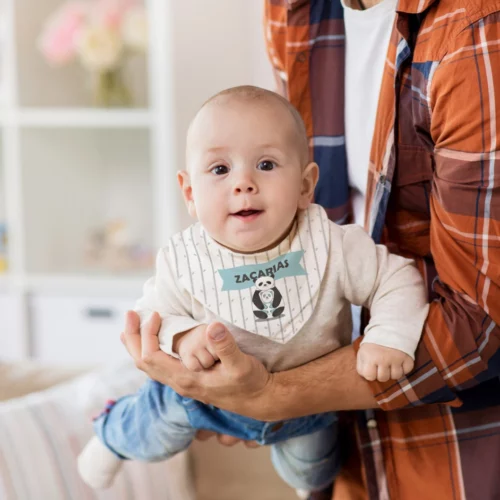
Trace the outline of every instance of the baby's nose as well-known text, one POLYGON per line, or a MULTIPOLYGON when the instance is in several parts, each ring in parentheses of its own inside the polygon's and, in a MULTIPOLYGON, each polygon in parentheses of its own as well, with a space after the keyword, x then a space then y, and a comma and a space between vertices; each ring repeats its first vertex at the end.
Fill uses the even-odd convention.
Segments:
POLYGON ((257 189, 256 185, 251 179, 247 178, 246 179, 242 179, 236 182, 234 189, 235 193, 254 193, 258 190, 257 189))

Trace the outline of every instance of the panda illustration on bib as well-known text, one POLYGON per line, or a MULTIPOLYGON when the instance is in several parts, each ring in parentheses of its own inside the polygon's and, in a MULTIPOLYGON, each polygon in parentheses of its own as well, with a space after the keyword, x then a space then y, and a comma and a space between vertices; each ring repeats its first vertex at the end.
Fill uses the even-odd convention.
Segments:
POLYGON ((254 281, 256 289, 252 297, 252 301, 257 310, 253 310, 254 314, 258 319, 263 320, 277 318, 282 314, 285 308, 280 305, 283 297, 275 285, 275 279, 271 276, 264 276, 258 278, 254 281))

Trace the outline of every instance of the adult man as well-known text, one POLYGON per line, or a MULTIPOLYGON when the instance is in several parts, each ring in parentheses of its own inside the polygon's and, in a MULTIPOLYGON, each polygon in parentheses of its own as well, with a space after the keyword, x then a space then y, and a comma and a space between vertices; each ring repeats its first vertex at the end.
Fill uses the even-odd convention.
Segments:
MULTIPOLYGON (((334 499, 419 499, 500 498, 500 484, 496 475, 500 465, 500 327, 500 130, 497 123, 500 112, 500 3, 475 0, 399 0, 381 86, 368 172, 366 226, 373 238, 389 245, 392 251, 415 258, 429 288, 430 311, 416 359, 416 370, 396 383, 365 383, 354 374, 356 343, 298 369, 269 376, 255 360, 241 353, 227 335, 213 341, 222 362, 216 371, 191 375, 157 351, 154 334, 159 325, 156 317, 143 336, 143 361, 140 352, 136 318, 130 316, 125 340, 132 355, 149 375, 172 386, 176 391, 255 418, 276 420, 300 415, 304 407, 315 412, 379 407, 386 411, 357 411, 346 424, 349 459, 335 486, 334 499)), ((345 43, 342 5, 336 0, 267 0, 267 29, 270 53, 285 94, 304 116, 315 158, 322 170, 315 200, 327 208, 334 221, 350 218, 349 183, 345 158, 344 123, 344 81, 353 61, 344 61, 345 43)), ((347 116, 347 131, 357 131, 347 116)), ((349 56, 350 33, 347 29, 347 52, 349 56)), ((364 5, 353 0, 352 8, 364 5)))

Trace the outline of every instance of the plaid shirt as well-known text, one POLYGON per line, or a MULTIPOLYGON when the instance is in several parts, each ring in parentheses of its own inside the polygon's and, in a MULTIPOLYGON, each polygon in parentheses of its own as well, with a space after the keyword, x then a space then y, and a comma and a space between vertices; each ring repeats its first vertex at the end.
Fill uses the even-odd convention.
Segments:
MULTIPOLYGON (((353 415, 347 434, 350 457, 335 486, 334 499, 437 500, 475 498, 483 500, 500 499, 500 327, 500 123, 500 8, 500 2, 491 0, 400 0, 384 72, 369 169, 366 227, 375 240, 384 242, 395 252, 414 258, 428 285, 430 311, 416 357, 416 367, 410 375, 396 382, 370 384, 382 410, 361 412, 353 415)), ((301 112, 307 127, 311 148, 321 173, 315 200, 324 206, 332 219, 342 222, 349 218, 349 198, 344 135, 344 68, 345 40, 342 7, 339 0, 267 0, 265 25, 268 49, 282 91, 301 112)))

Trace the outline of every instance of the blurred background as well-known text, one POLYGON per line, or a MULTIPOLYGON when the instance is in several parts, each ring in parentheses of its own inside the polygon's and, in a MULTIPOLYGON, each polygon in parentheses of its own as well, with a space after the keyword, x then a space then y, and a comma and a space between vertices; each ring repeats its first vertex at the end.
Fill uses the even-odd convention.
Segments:
POLYGON ((155 251, 174 233, 190 223, 178 193, 175 172, 183 167, 185 135, 189 122, 203 101, 221 89, 240 84, 253 84, 273 89, 273 79, 266 55, 261 23, 263 2, 239 0, 185 0, 181 1, 141 0, 0 0, 1 11, 0 42, 0 319, 0 358, 17 360, 29 357, 49 363, 94 363, 114 361, 126 356, 116 340, 123 326, 124 313, 140 295, 143 282, 153 271, 155 251))
MULTIPOLYGON (((2 366, 18 367, 34 361, 48 368, 39 371, 40 385, 30 376, 21 393, 39 389, 53 367, 88 367, 112 365, 129 359, 119 340, 126 312, 140 295, 144 281, 154 272, 154 255, 172 234, 191 223, 179 196, 175 173, 183 167, 186 129, 195 112, 208 97, 227 87, 248 83, 272 89, 274 84, 265 49, 262 24, 263 0, 239 0, 0 0, 0 390, 8 387, 2 381, 2 366)), ((273 473, 267 450, 226 449, 213 441, 208 444, 196 443, 190 456, 199 500, 283 499, 296 497, 273 473)), ((64 402, 60 407, 79 416, 70 418, 64 431, 58 419, 48 432, 67 432, 68 442, 75 442, 75 432, 82 446, 91 431, 86 415, 64 402)), ((53 474, 64 475, 76 488, 83 488, 74 472, 74 459, 61 461, 53 474)), ((174 475, 179 483, 192 481, 190 471, 171 465, 163 482, 174 475)), ((7 496, 8 500, 31 500, 32 496, 7 496)), ((54 490, 37 498, 59 498, 54 490)), ((14 425, 18 414, 4 411, 14 425)), ((108 493, 107 499, 124 498, 122 494, 108 493)), ((148 498, 165 498, 160 489, 148 498)), ((174 500, 193 497, 176 492, 174 500)), ((18 475, 25 477, 18 458, 18 475)), ((70 500, 81 498, 75 492, 70 500)))

